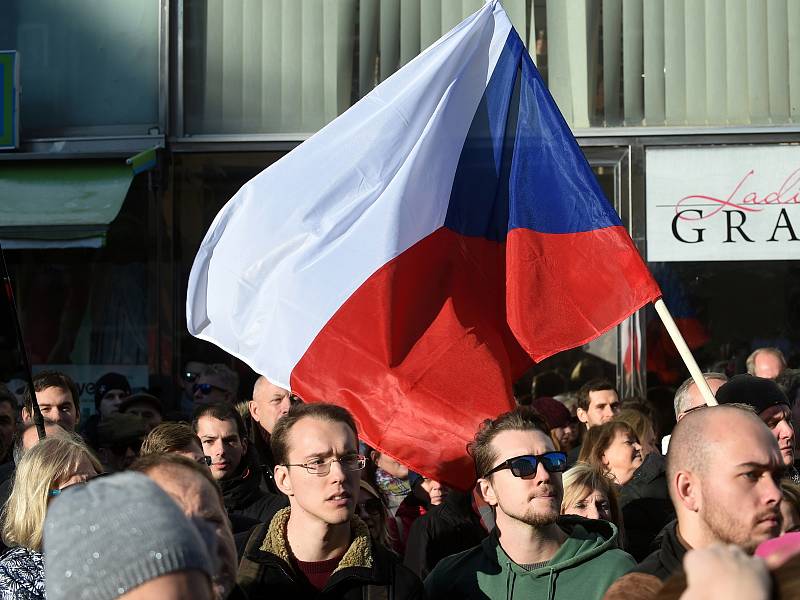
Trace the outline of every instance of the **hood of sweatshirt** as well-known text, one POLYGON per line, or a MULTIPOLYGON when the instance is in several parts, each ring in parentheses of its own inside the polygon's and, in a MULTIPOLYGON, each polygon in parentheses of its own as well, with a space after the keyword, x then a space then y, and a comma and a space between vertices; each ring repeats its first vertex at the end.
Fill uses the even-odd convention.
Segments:
POLYGON ((566 515, 558 518, 558 526, 569 536, 546 565, 529 571, 514 562, 504 551, 495 531, 482 542, 482 548, 487 557, 498 563, 504 575, 505 590, 497 589, 494 598, 530 597, 533 592, 540 598, 551 600, 557 597, 565 597, 561 591, 556 597, 556 587, 565 592, 566 588, 570 589, 569 597, 585 599, 603 596, 607 584, 597 596, 596 592, 604 583, 596 578, 614 571, 618 573, 607 583, 609 584, 636 565, 631 558, 617 548, 617 527, 608 521, 586 519, 578 516, 566 515))

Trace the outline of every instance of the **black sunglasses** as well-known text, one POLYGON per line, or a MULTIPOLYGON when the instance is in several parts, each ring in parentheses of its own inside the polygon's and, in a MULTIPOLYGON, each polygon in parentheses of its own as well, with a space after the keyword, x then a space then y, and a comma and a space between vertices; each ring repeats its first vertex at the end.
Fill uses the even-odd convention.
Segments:
POLYGON ((510 469, 512 473, 515 477, 524 478, 535 475, 538 465, 540 462, 549 473, 562 472, 566 470, 567 464, 567 455, 559 451, 553 451, 538 455, 527 455, 511 458, 498 465, 483 475, 483 478, 487 477, 493 473, 505 469, 510 469))
POLYGON ((223 392, 227 392, 223 388, 207 383, 201 384, 195 384, 191 387, 194 394, 199 390, 203 395, 207 395, 211 393, 215 389, 219 390, 223 392))

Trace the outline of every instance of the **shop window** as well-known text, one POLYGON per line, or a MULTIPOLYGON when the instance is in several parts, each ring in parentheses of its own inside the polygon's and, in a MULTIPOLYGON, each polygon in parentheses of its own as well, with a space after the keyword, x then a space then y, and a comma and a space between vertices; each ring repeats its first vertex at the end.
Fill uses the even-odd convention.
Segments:
MULTIPOLYGON (((800 27, 800 4, 793 2, 698 0, 687 2, 600 0, 569 2, 562 0, 507 0, 502 4, 532 55, 568 123, 575 128, 618 126, 655 127, 784 124, 797 123, 800 113, 800 38, 791 34, 800 27)), ((344 0, 328 3, 305 0, 250 2, 239 0, 187 0, 185 6, 185 124, 187 133, 311 133, 321 128, 464 18, 484 5, 482 0, 368 1, 344 0)))
MULTIPOLYGON (((33 373, 46 368, 64 371, 75 379, 80 391, 82 417, 87 418, 94 410, 94 382, 106 372, 115 371, 126 375, 134 389, 150 388, 154 338, 153 296, 148 274, 155 261, 154 250, 148 243, 148 193, 146 177, 134 177, 120 212, 110 224, 99 247, 88 239, 85 244, 76 244, 71 241, 64 247, 63 240, 28 239, 23 247, 3 249, 15 293, 19 317, 33 373)), ((0 301, 0 318, 4 327, 0 342, 0 381, 24 380, 8 305, 5 296, 0 301)))
POLYGON ((21 138, 57 135, 110 135, 128 133, 143 135, 158 124, 158 62, 159 0, 128 2, 121 0, 3 0, 0 4, 0 48, 18 50, 20 58, 21 93, 20 98, 21 138))
MULTIPOLYGON (((745 358, 758 347, 777 347, 783 352, 791 368, 800 368, 800 313, 796 308, 800 302, 800 268, 795 261, 709 262, 674 262, 650 263, 650 267, 661 287, 664 299, 702 370, 722 372, 729 376, 746 372, 745 358)), ((648 381, 650 385, 663 384, 676 387, 689 375, 684 366, 654 310, 648 315, 647 336, 648 381)))

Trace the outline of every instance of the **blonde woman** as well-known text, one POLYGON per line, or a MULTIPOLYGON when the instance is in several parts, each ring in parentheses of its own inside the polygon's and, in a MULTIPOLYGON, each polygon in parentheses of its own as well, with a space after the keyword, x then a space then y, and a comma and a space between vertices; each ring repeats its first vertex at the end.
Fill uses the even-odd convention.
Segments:
POLYGON ((0 558, 0 600, 43 600, 45 596, 45 582, 42 550, 43 542, 42 535, 48 503, 69 486, 84 483, 103 472, 100 463, 84 443, 73 435, 65 434, 40 441, 27 452, 18 464, 10 496, 2 511, 2 534, 4 542, 12 548, 0 558))
POLYGON ((561 508, 561 514, 573 514, 588 518, 608 521, 616 525, 618 532, 618 545, 621 549, 624 545, 624 525, 617 492, 614 485, 601 470, 586 463, 579 462, 563 474, 562 479, 564 491, 561 508))

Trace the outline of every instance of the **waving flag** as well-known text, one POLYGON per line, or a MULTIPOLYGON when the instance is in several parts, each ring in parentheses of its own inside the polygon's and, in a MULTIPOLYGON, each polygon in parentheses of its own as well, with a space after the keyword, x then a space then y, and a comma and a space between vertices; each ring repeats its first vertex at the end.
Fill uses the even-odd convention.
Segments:
POLYGON ((659 295, 659 290, 597 182, 502 7, 495 0, 475 13, 302 145, 247 183, 217 215, 198 252, 188 284, 187 317, 190 332, 225 349, 277 384, 290 388, 308 401, 325 400, 347 407, 356 417, 364 440, 423 474, 464 489, 475 477, 465 446, 482 420, 512 408, 511 382, 535 361, 595 338, 659 295))

